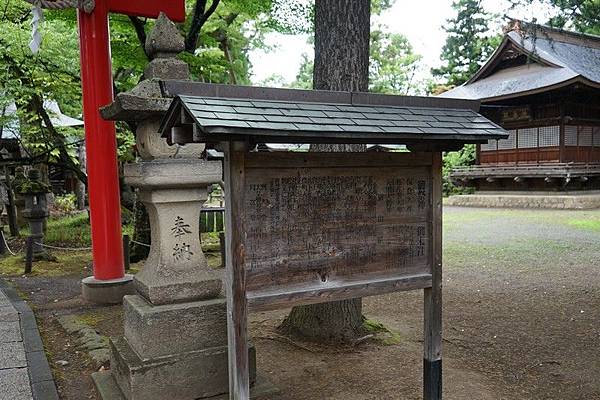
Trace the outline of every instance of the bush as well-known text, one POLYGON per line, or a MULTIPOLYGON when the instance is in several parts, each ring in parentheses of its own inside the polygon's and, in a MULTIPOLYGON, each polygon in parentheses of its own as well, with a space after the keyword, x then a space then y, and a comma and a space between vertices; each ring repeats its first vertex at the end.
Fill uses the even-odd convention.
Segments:
POLYGON ((54 203, 54 208, 59 212, 65 214, 72 214, 77 211, 77 199, 75 194, 71 193, 66 193, 68 194, 55 196, 54 203))
POLYGON ((476 157, 475 145, 467 145, 458 151, 445 153, 443 157, 443 168, 442 172, 443 184, 443 193, 445 197, 450 195, 472 193, 474 189, 456 186, 450 179, 450 173, 454 168, 462 166, 468 166, 474 164, 476 157))

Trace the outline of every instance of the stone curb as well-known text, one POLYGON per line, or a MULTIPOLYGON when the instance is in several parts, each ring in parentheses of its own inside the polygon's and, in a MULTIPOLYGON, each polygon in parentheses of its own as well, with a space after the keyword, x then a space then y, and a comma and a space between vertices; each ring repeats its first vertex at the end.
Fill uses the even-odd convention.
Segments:
POLYGON ((0 289, 10 301, 19 314, 21 333, 26 355, 30 383, 34 400, 59 400, 58 394, 51 370, 46 357, 34 314, 26 302, 21 299, 15 290, 4 281, 0 279, 0 289))

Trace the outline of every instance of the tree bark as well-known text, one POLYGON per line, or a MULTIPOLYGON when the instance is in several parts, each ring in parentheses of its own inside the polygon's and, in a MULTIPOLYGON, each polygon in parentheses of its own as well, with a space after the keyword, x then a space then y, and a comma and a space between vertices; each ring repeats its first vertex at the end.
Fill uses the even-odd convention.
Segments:
MULTIPOLYGON (((315 54, 313 84, 314 89, 321 90, 348 91, 368 91, 369 50, 370 36, 370 0, 317 0, 315 6, 315 54)), ((352 342, 365 334, 362 312, 362 299, 357 299, 294 307, 279 329, 284 332, 311 340, 325 342, 352 342)), ((366 145, 350 145, 320 144, 311 146, 310 151, 335 152, 355 152, 366 151, 366 145)))

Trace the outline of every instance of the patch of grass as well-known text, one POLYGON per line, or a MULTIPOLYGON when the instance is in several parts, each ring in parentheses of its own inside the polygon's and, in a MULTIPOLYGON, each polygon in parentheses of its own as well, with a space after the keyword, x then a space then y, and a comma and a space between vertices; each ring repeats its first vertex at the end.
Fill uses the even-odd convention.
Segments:
MULTIPOLYGON (((84 268, 90 265, 92 259, 90 251, 79 251, 77 252, 56 252, 52 254, 57 258, 57 261, 42 261, 34 262, 30 276, 62 276, 79 274, 84 268)), ((13 276, 23 275, 24 271, 24 260, 22 256, 12 256, 1 259, 0 268, 0 275, 13 276)))
POLYGON ((201 241, 202 249, 205 255, 209 267, 215 269, 221 268, 221 260, 220 247, 219 232, 209 232, 207 233, 201 233, 201 241))
POLYGON ((567 225, 573 226, 580 229, 587 230, 596 231, 600 231, 600 220, 598 219, 571 219, 567 221, 567 225))
POLYGON ((214 253, 210 252, 212 253, 205 253, 205 256, 207 260, 208 266, 213 269, 218 269, 222 267, 221 257, 219 253, 214 253))
MULTIPOLYGON (((57 246, 70 246, 89 247, 91 244, 91 235, 90 226, 87 213, 81 213, 73 215, 56 217, 49 218, 47 222, 47 229, 44 236, 44 243, 57 246)), ((27 227, 21 230, 21 236, 26 238, 30 233, 29 228, 27 227)))
POLYGON ((398 344, 402 342, 402 338, 399 333, 391 330, 381 323, 380 322, 368 319, 366 319, 363 323, 364 328, 371 334, 375 335, 375 340, 379 341, 383 345, 389 346, 398 344))
POLYGON ((106 315, 101 315, 97 313, 93 313, 81 314, 83 315, 78 315, 75 317, 77 321, 81 323, 91 327, 95 329, 101 323, 107 319, 106 315))
MULTIPOLYGON (((77 214, 55 217, 50 217, 47 222, 47 229, 44 238, 46 244, 62 247, 91 247, 91 228, 87 212, 77 213, 77 214)), ((127 224, 122 226, 123 234, 133 235, 134 228, 132 224, 127 224)), ((27 227, 21 230, 21 234, 24 238, 29 235, 29 228, 27 227)))

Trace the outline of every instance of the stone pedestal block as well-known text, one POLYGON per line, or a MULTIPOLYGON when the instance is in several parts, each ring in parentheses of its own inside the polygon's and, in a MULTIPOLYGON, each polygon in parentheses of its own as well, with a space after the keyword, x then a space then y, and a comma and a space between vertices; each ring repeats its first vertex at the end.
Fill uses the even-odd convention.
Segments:
POLYGON ((200 229, 199 225, 201 205, 207 200, 207 185, 221 180, 221 163, 217 162, 189 159, 172 159, 168 160, 156 160, 127 165, 125 169, 126 182, 139 189, 139 198, 145 204, 150 219, 152 242, 150 253, 141 272, 136 275, 135 282, 137 291, 154 305, 194 301, 219 297, 221 289, 221 273, 210 269, 202 252, 199 236, 200 229))
MULTIPOLYGON (((190 400, 215 396, 228 392, 228 378, 227 367, 228 361, 227 346, 215 347, 197 351, 188 352, 147 360, 142 360, 124 339, 111 339, 111 369, 118 385, 127 400, 190 400)), ((250 365, 255 366, 255 353, 254 348, 249 348, 250 365)), ((256 378, 255 367, 253 367, 250 374, 252 383, 256 378)))
POLYGON ((124 300, 124 334, 131 348, 143 359, 150 359, 209 348, 224 346, 227 342, 226 299, 222 298, 203 301, 170 305, 153 306, 140 296, 126 296, 124 300))

